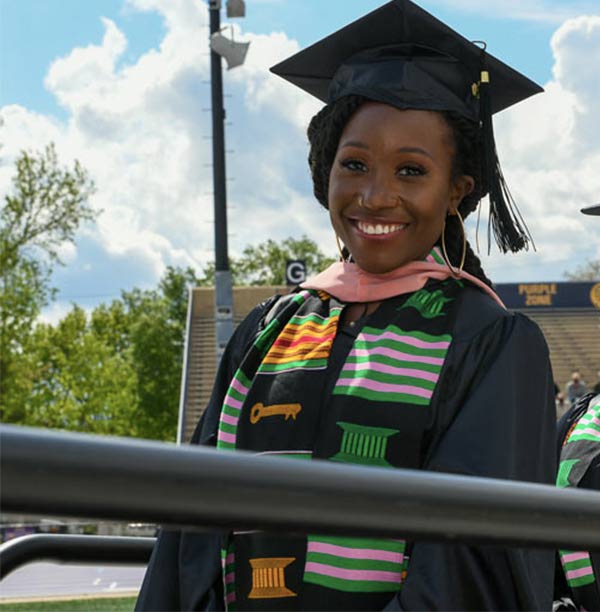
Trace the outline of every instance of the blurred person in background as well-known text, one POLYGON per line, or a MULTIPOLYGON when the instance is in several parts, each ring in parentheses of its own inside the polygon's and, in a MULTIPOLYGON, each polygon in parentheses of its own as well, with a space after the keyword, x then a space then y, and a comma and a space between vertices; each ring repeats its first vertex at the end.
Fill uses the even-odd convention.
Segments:
POLYGON ((585 395, 588 391, 586 383, 582 380, 579 371, 574 371, 571 376, 571 380, 569 382, 566 386, 566 395, 570 405, 573 406, 579 398, 585 395))

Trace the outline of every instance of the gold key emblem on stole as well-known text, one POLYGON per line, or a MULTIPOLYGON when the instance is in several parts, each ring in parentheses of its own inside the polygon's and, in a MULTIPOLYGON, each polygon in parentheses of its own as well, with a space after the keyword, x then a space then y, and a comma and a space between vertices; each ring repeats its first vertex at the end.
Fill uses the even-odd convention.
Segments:
POLYGON ((255 403, 250 412, 250 422, 254 424, 258 423, 263 418, 280 415, 285 416, 285 420, 287 420, 291 417, 295 420, 298 413, 300 413, 302 409, 301 404, 297 403, 289 404, 277 404, 265 406, 261 403, 255 403))

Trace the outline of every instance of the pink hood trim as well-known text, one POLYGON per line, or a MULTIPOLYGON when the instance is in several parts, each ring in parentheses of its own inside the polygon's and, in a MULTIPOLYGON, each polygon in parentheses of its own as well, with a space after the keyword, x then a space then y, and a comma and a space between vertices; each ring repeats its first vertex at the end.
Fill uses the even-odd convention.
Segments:
MULTIPOLYGON (((308 289, 323 290, 342 302, 355 303, 379 301, 395 296, 416 291, 422 288, 430 277, 441 281, 452 275, 447 266, 427 261, 411 262, 411 263, 384 274, 373 274, 363 271, 355 263, 340 262, 334 263, 325 270, 301 284, 301 288, 308 289)), ((480 288, 501 306, 506 309, 498 295, 487 285, 472 275, 463 271, 458 277, 468 281, 480 288)))

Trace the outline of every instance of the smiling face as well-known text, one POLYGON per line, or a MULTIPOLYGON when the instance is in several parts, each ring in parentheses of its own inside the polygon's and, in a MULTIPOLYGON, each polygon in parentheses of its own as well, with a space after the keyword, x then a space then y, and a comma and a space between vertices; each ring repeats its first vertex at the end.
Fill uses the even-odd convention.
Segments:
POLYGON ((328 202, 332 226, 360 268, 370 273, 383 274, 408 263, 425 257, 439 238, 446 214, 454 214, 463 197, 473 189, 474 180, 469 176, 454 177, 452 172, 454 152, 452 132, 441 114, 432 111, 400 110, 388 105, 370 102, 361 106, 350 119, 342 133, 329 178, 328 202))

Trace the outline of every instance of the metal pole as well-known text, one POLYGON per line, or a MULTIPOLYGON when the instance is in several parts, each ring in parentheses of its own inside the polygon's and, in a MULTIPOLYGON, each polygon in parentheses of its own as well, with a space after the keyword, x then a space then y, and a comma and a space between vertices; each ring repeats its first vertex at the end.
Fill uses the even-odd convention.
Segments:
POLYGON ((144 565, 148 563, 155 541, 154 537, 134 537, 85 535, 35 534, 15 538, 0 546, 0 579, 4 578, 13 571, 26 564, 43 560, 64 563, 116 564, 121 565, 144 565))
POLYGON ((562 489, 533 483, 495 480, 419 471, 344 465, 328 461, 300 461, 293 459, 170 444, 0 426, 0 462, 3 511, 150 522, 229 530, 263 530, 304 533, 332 533, 442 541, 600 551, 600 492, 562 489))
MULTIPOLYGON (((224 126, 225 114, 223 103, 223 90, 221 56, 211 49, 212 134, 213 146, 214 221, 215 267, 215 314, 216 336, 216 355, 218 364, 227 343, 233 332, 233 307, 232 280, 229 266, 228 247, 225 146, 224 126)), ((209 0, 210 35, 220 31, 220 0, 209 0)))
POLYGON ((193 323, 194 287, 188 287, 188 300, 186 324, 181 380, 179 409, 178 416, 177 435, 176 440, 179 445, 185 442, 186 425, 188 393, 188 369, 190 366, 190 355, 192 343, 193 323))

